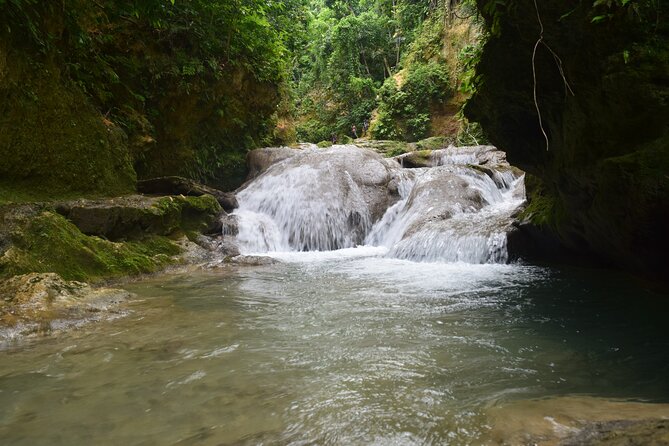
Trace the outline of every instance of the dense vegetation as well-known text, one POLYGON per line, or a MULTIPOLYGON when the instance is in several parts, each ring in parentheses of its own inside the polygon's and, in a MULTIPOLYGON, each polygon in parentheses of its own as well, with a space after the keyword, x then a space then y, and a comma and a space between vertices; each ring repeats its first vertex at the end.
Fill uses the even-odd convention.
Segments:
MULTIPOLYGON (((139 0, 0 0, 0 191, 0 203, 98 195, 121 195, 136 191, 136 179, 179 174, 228 190, 239 186, 245 177, 245 155, 250 147, 308 141, 324 145, 356 136, 412 142, 432 136, 431 144, 492 142, 509 153, 510 160, 533 174, 535 199, 526 216, 572 247, 642 270, 660 264, 669 244, 663 228, 669 214, 667 174, 669 55, 666 1, 654 0, 535 1, 529 0, 139 0)), ((387 142, 393 153, 405 149, 387 142)))
POLYGON ((287 68, 283 37, 275 24, 285 16, 284 5, 257 0, 217 1, 122 0, 78 1, 0 0, 0 93, 3 98, 0 116, 0 153, 5 161, 0 173, 13 183, 39 181, 26 187, 46 186, 47 190, 62 189, 116 193, 134 188, 132 166, 140 177, 179 173, 230 188, 241 180, 245 149, 271 142, 287 68), (66 181, 59 176, 65 172, 75 179, 66 181), (125 174, 112 179, 119 170, 125 174))
POLYGON ((459 134, 461 118, 457 117, 472 69, 471 53, 478 39, 473 3, 450 0, 287 0, 272 2, 257 0, 146 0, 52 1, 0 0, 0 154, 3 159, 1 200, 87 194, 116 194, 133 191, 135 179, 175 174, 195 178, 225 189, 235 188, 244 179, 244 156, 249 147, 298 141, 346 140, 355 124, 359 136, 412 141, 437 134, 459 134))
POLYGON ((462 57, 475 46, 479 35, 474 24, 475 11, 471 2, 396 0, 322 0, 311 2, 306 9, 301 38, 293 44, 294 60, 293 75, 298 138, 308 142, 353 137, 352 127, 356 126, 358 136, 362 136, 366 122, 371 125, 366 135, 376 138, 414 141, 435 134, 458 134, 459 125, 439 126, 434 117, 455 116, 464 98, 458 94, 467 67, 462 57))

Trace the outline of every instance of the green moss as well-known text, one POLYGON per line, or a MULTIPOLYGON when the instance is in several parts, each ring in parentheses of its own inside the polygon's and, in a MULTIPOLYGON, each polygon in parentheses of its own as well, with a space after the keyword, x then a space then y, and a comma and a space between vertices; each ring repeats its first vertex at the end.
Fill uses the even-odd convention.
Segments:
POLYGON ((11 235, 12 245, 0 259, 0 277, 5 277, 32 272, 55 272, 67 280, 94 281, 108 278, 152 272, 174 262, 173 256, 181 252, 180 248, 165 237, 150 236, 142 240, 125 243, 114 243, 97 237, 84 235, 71 223, 63 217, 50 211, 41 211, 36 215, 28 217, 25 225, 11 235))
POLYGON ((526 174, 525 181, 528 198, 528 204, 518 217, 522 220, 526 220, 540 228, 556 231, 564 220, 565 216, 565 210, 558 196, 548 191, 538 177, 530 174, 526 174))
POLYGON ((359 146, 365 148, 370 149, 386 157, 393 157, 408 152, 410 148, 409 144, 400 141, 384 140, 369 140, 358 143, 359 146))
POLYGON ((200 195, 202 196, 184 197, 177 197, 183 200, 185 207, 193 209, 205 213, 209 214, 216 215, 220 213, 222 209, 219 203, 213 196, 209 195, 200 195))
POLYGON ((332 146, 333 145, 331 141, 327 141, 323 140, 325 141, 321 141, 316 145, 320 148, 327 148, 332 146))
POLYGON ((164 217, 169 220, 170 233, 178 229, 184 231, 207 231, 217 219, 222 211, 221 207, 217 200, 211 195, 203 195, 198 197, 186 196, 163 197, 153 206, 160 211, 164 217))
POLYGON ((409 157, 417 164, 419 163, 429 165, 431 164, 432 154, 432 150, 417 150, 409 154, 409 157))
POLYGON ((22 57, 10 54, 15 62, 9 76, 21 77, 19 86, 7 81, 0 84, 0 130, 0 175, 5 183, 5 191, 0 196, 3 201, 24 201, 29 195, 53 199, 75 194, 121 194, 131 192, 134 188, 136 179, 123 132, 111 123, 105 124, 101 115, 88 102, 84 94, 72 83, 62 78, 57 67, 45 64, 37 69, 28 65, 22 57))
POLYGON ((445 148, 448 144, 447 138, 442 136, 433 137, 427 138, 417 142, 416 145, 417 149, 422 150, 436 150, 445 148))
POLYGON ((407 153, 407 146, 405 145, 398 145, 391 148, 387 151, 385 152, 385 156, 388 157, 392 157, 407 153))

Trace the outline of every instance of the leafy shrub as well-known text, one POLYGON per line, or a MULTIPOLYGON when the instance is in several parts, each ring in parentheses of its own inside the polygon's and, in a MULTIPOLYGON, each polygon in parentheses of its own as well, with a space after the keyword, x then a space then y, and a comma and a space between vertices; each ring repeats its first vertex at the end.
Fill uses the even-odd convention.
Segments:
POLYGON ((394 78, 388 78, 379 91, 379 117, 372 131, 373 137, 381 139, 405 139, 411 141, 416 141, 428 135, 430 128, 430 107, 444 103, 452 94, 448 75, 444 66, 436 62, 414 65, 408 72, 404 84, 398 87, 394 78))

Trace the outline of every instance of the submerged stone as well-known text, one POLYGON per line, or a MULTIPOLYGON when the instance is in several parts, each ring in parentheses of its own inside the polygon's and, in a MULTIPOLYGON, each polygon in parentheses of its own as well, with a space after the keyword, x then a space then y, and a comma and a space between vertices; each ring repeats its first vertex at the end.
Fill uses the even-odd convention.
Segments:
POLYGON ((44 330, 44 323, 48 329, 51 321, 58 319, 85 319, 89 313, 112 310, 130 296, 129 292, 123 290, 107 288, 93 288, 86 283, 75 281, 66 281, 56 273, 30 273, 13 277, 4 281, 0 281, 0 324, 8 326, 39 323, 44 330))

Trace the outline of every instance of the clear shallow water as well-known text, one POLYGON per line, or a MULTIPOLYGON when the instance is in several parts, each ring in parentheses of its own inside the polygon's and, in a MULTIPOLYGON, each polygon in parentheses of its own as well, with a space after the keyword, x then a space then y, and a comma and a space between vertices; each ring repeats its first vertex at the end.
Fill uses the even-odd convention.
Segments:
POLYGON ((609 273, 577 270, 554 270, 530 266, 415 263, 381 257, 383 248, 363 248, 324 253, 275 254, 285 263, 260 267, 234 268, 156 277, 127 286, 136 296, 125 319, 88 325, 80 329, 37 341, 25 341, 0 353, 0 437, 4 444, 32 445, 119 444, 479 444, 489 442, 489 409, 540 397, 574 395, 669 402, 669 333, 666 329, 667 298, 646 292, 637 284, 609 273))

